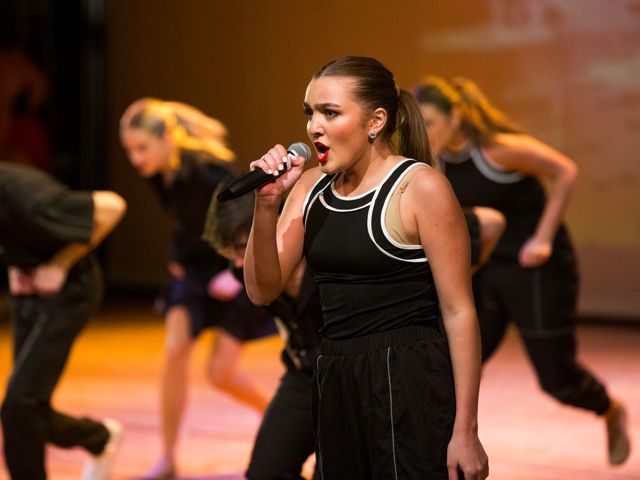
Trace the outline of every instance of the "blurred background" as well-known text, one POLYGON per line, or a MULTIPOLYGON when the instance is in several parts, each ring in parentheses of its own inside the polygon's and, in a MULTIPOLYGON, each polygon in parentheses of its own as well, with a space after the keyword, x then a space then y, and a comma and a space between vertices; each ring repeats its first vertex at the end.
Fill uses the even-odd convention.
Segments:
POLYGON ((164 262, 168 232, 167 222, 146 183, 130 168, 118 141, 118 120, 126 106, 142 95, 186 102, 221 120, 230 129, 230 142, 244 168, 273 144, 306 140, 302 102, 307 83, 316 69, 337 56, 348 54, 375 56, 394 72, 399 86, 409 89, 425 74, 468 77, 476 81, 496 104, 533 135, 568 155, 579 165, 581 175, 566 219, 578 247, 582 277, 580 308, 581 317, 640 323, 640 177, 637 157, 640 146, 640 0, 353 0, 349 2, 320 0, 281 0, 276 2, 191 0, 179 2, 142 0, 4 0, 0 4, 0 85, 5 111, 11 111, 11 129, 4 128, 2 149, 51 171, 74 188, 113 188, 129 202, 128 215, 100 251, 113 298, 119 292, 154 292, 166 281, 164 262))

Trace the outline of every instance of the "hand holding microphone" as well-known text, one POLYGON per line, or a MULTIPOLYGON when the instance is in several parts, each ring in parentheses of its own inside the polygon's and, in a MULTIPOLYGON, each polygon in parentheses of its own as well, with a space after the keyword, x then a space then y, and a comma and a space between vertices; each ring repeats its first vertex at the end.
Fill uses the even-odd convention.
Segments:
POLYGON ((289 146, 286 152, 281 145, 277 145, 273 148, 259 160, 255 161, 251 165, 256 167, 254 170, 228 185, 218 196, 217 200, 222 203, 239 197, 268 183, 273 182, 293 167, 303 165, 310 158, 311 154, 310 148, 304 142, 296 142, 289 146), (296 163, 297 158, 301 158, 305 161, 301 163, 296 163))

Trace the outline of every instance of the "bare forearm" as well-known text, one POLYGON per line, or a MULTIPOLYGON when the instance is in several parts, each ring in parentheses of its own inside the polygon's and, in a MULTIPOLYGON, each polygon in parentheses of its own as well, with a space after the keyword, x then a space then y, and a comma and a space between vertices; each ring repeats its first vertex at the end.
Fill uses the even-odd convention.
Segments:
POLYGON ((73 243, 69 244, 56 253, 47 263, 56 266, 64 268, 68 270, 76 263, 104 240, 105 237, 109 234, 122 218, 126 210, 126 203, 121 197, 113 192, 105 191, 98 191, 93 193, 94 208, 92 233, 89 243, 73 243))
POLYGON ((481 352, 479 332, 475 316, 472 311, 459 313, 450 318, 445 318, 445 323, 450 349, 455 384, 456 404, 456 416, 454 426, 454 431, 477 432, 477 417, 481 362, 481 352))
POLYGON ((245 284, 247 293, 252 302, 259 305, 267 304, 274 300, 282 291, 282 277, 277 244, 277 227, 279 203, 262 201, 257 198, 252 227, 249 237, 245 256, 244 267, 245 284))
POLYGON ((571 197, 577 177, 578 172, 576 167, 572 165, 567 167, 555 178, 547 182, 547 201, 534 235, 536 237, 551 242, 553 239, 562 221, 571 197))
POLYGON ((68 271, 81 259, 89 253, 94 247, 90 244, 74 243, 68 245, 56 253, 47 263, 48 265, 60 267, 68 271))

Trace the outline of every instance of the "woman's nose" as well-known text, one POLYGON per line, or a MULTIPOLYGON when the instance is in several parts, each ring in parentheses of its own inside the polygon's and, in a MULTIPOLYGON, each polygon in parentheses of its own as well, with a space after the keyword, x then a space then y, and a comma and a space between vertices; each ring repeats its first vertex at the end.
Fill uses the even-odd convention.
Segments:
POLYGON ((143 158, 141 155, 134 153, 133 153, 129 155, 129 157, 130 161, 133 166, 136 167, 143 163, 143 158))
POLYGON ((309 120, 307 129, 309 134, 312 136, 319 136, 321 133, 321 123, 319 120, 317 115, 313 115, 309 120))

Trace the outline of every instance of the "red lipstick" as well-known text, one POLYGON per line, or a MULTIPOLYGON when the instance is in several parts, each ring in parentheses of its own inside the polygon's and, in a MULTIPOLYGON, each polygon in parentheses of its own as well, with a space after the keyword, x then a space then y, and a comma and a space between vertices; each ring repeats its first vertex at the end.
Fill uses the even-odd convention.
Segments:
POLYGON ((328 147, 319 142, 315 142, 314 145, 316 149, 317 153, 318 163, 322 164, 326 163, 328 159, 329 149, 328 147))

